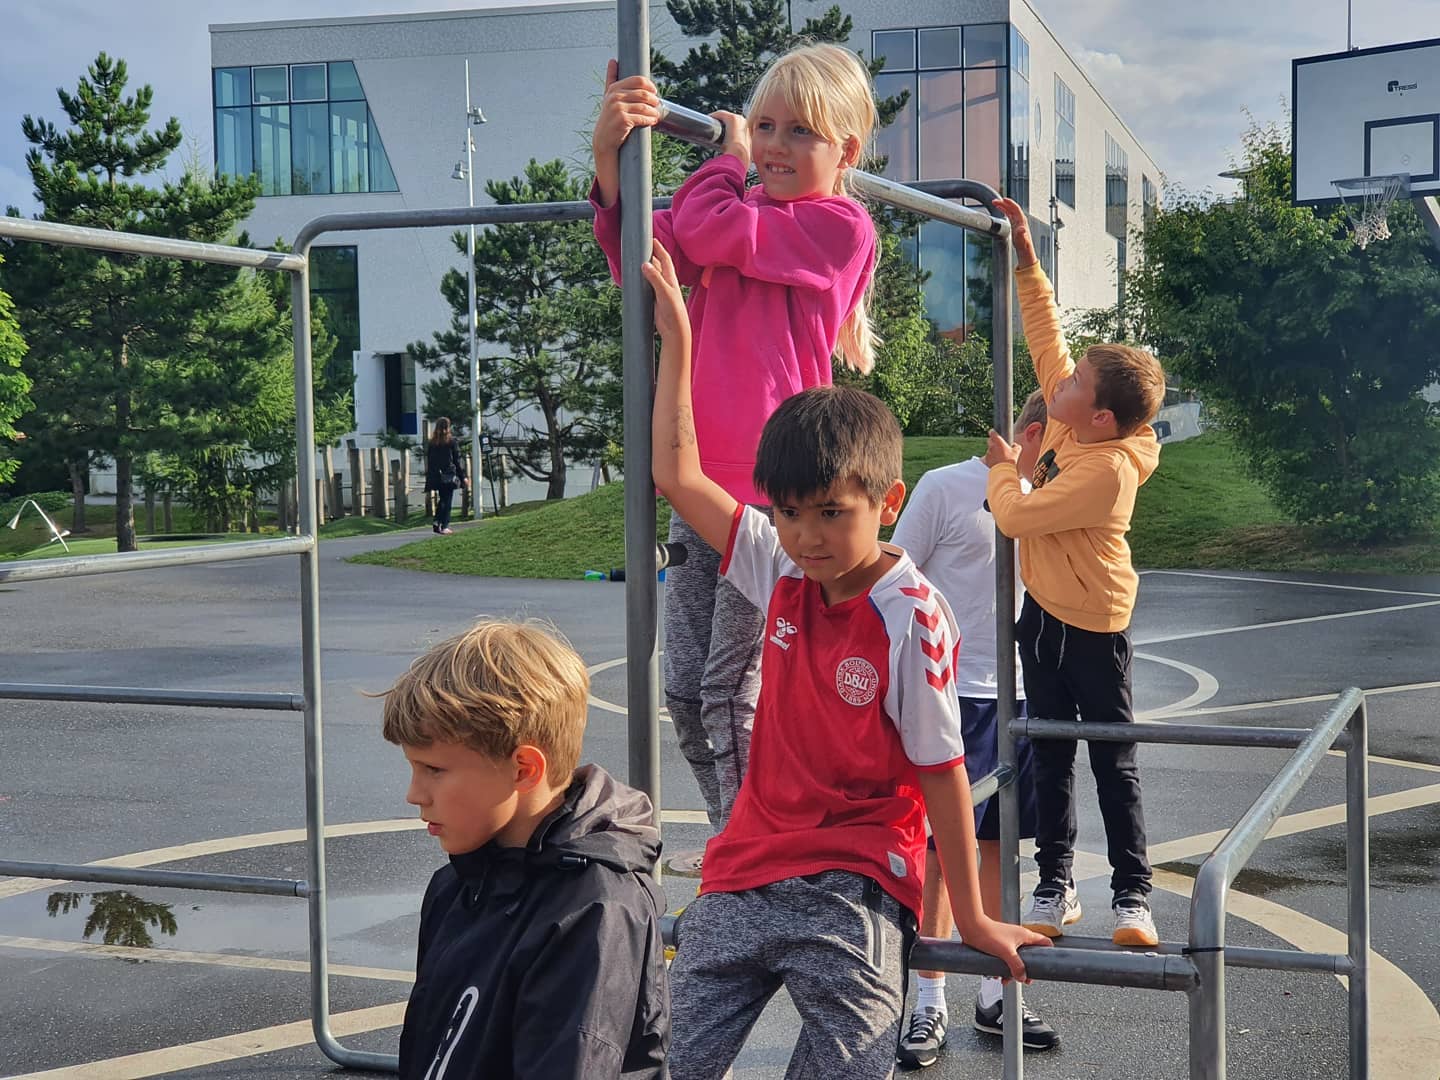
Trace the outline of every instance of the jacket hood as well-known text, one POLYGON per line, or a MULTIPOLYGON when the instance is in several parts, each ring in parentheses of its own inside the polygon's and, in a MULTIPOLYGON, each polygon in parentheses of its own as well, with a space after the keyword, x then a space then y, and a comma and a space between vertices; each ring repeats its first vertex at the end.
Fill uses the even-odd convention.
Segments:
POLYGON ((1138 471, 1140 484, 1146 482, 1158 466, 1161 447, 1152 427, 1144 424, 1140 429, 1125 438, 1095 443, 1082 443, 1077 440, 1071 443, 1070 453, 1075 455, 1094 454, 1120 454, 1130 459, 1138 471))
POLYGON ((621 873, 648 873, 653 867, 660 851, 660 835, 652 823, 652 803, 644 793, 618 782, 599 766, 587 765, 576 770, 561 805, 540 823, 525 848, 504 848, 492 841, 472 852, 451 856, 451 863, 460 878, 487 891, 503 894, 516 890, 537 871, 551 869, 578 871, 595 862, 621 873))

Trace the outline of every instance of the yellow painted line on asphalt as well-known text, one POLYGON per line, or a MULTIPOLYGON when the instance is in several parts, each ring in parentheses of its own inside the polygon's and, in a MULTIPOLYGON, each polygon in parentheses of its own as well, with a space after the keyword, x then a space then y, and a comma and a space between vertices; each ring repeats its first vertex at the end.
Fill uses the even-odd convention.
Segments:
MULTIPOLYGON (((1370 954, 1370 1075, 1378 1080, 1417 1080, 1419 1063, 1440 1063, 1440 1013, 1421 988, 1393 963, 1372 950, 1370 954)), ((1252 894, 1231 890, 1227 895, 1226 913, 1258 926, 1308 952, 1344 954, 1348 951, 1347 935, 1307 915, 1252 894)), ((1195 882, 1186 876, 1158 869, 1154 871, 1154 885, 1189 898, 1195 882)), ((1347 977, 1337 976, 1342 985, 1348 985, 1347 977)))
MULTIPOLYGON (((188 1044, 22 1075, 13 1080, 133 1080, 230 1062, 238 1059, 311 1044, 314 1037, 309 1019, 292 1023, 263 1028, 188 1044)), ((405 1001, 331 1015, 331 1032, 340 1038, 401 1025, 404 1017, 405 1001)))
MULTIPOLYGON (((175 964, 187 964, 308 974, 310 967, 309 962, 249 955, 211 953, 161 948, 143 948, 72 941, 0 935, 0 948, 62 954, 97 959, 121 959, 130 961, 175 964)), ((329 972, 332 976, 412 984, 414 978, 413 972, 392 969, 347 965, 330 965, 329 972)))

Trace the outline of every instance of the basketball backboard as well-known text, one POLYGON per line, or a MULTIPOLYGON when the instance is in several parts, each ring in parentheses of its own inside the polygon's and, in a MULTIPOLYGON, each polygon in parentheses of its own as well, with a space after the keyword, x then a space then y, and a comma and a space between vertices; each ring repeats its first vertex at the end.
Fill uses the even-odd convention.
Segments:
POLYGON ((1292 112, 1293 194, 1296 205, 1328 205, 1340 201, 1333 181, 1407 173, 1411 198, 1440 194, 1440 38, 1296 59, 1292 61, 1292 112))

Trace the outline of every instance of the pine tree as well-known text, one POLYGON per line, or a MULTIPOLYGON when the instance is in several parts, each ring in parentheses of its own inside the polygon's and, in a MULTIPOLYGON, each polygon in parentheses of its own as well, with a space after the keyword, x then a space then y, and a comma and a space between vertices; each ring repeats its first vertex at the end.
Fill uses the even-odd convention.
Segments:
MULTIPOLYGON (((32 350, 26 367, 35 383, 36 428, 76 474, 100 456, 116 463, 116 548, 134 551, 133 482, 137 463, 153 452, 190 449, 203 439, 208 417, 232 403, 235 385, 201 378, 208 347, 202 327, 240 271, 212 265, 16 243, 10 250, 17 272, 9 277, 32 350)), ((26 156, 42 220, 205 242, 230 241, 252 208, 259 186, 253 178, 208 177, 189 172, 178 181, 142 182, 162 169, 183 138, 174 117, 154 131, 148 127, 153 93, 148 85, 127 96, 127 65, 101 52, 73 93, 57 92, 70 126, 62 130, 47 120, 24 117, 21 129, 33 147, 26 156)))
POLYGON ((27 348, 14 315, 13 303, 8 295, 0 288, 0 484, 7 483, 13 478, 19 463, 9 455, 6 444, 12 444, 25 436, 14 427, 14 421, 33 406, 27 395, 32 384, 21 368, 21 360, 27 348))
MULTIPOLYGON (((477 337, 504 350, 480 357, 482 413, 491 420, 487 433, 503 442, 521 473, 547 484, 547 499, 564 497, 567 463, 597 461, 618 437, 620 414, 619 293, 610 287, 608 268, 587 221, 499 225, 477 232, 474 264, 477 337), (525 421, 525 416, 538 416, 538 424, 525 421)), ((468 437, 468 361, 466 273, 452 268, 442 278, 441 291, 454 312, 450 327, 433 335, 433 341, 411 343, 408 351, 420 366, 440 376, 425 386, 426 415, 457 418, 457 436, 468 437)), ((486 182, 486 192, 497 205, 584 199, 589 180, 570 175, 563 160, 528 163, 523 177, 486 182)), ((463 260, 468 234, 457 230, 452 239, 463 260)))

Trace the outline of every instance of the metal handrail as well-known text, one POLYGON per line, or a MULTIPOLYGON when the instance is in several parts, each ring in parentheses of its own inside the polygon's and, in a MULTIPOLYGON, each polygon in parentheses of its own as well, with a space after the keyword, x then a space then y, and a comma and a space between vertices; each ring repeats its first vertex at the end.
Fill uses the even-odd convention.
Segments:
MULTIPOLYGON (((315 539, 313 533, 274 539, 230 542, 170 548, 20 561, 0 562, 0 583, 8 583, 47 580, 185 565, 197 565, 308 553, 314 551, 315 539)), ((6 223, 0 220, 0 236, 6 223)))
POLYGON ((109 252, 165 257, 246 268, 295 272, 303 268, 305 260, 297 254, 185 240, 5 216, 0 218, 0 236, 37 242, 109 252))

